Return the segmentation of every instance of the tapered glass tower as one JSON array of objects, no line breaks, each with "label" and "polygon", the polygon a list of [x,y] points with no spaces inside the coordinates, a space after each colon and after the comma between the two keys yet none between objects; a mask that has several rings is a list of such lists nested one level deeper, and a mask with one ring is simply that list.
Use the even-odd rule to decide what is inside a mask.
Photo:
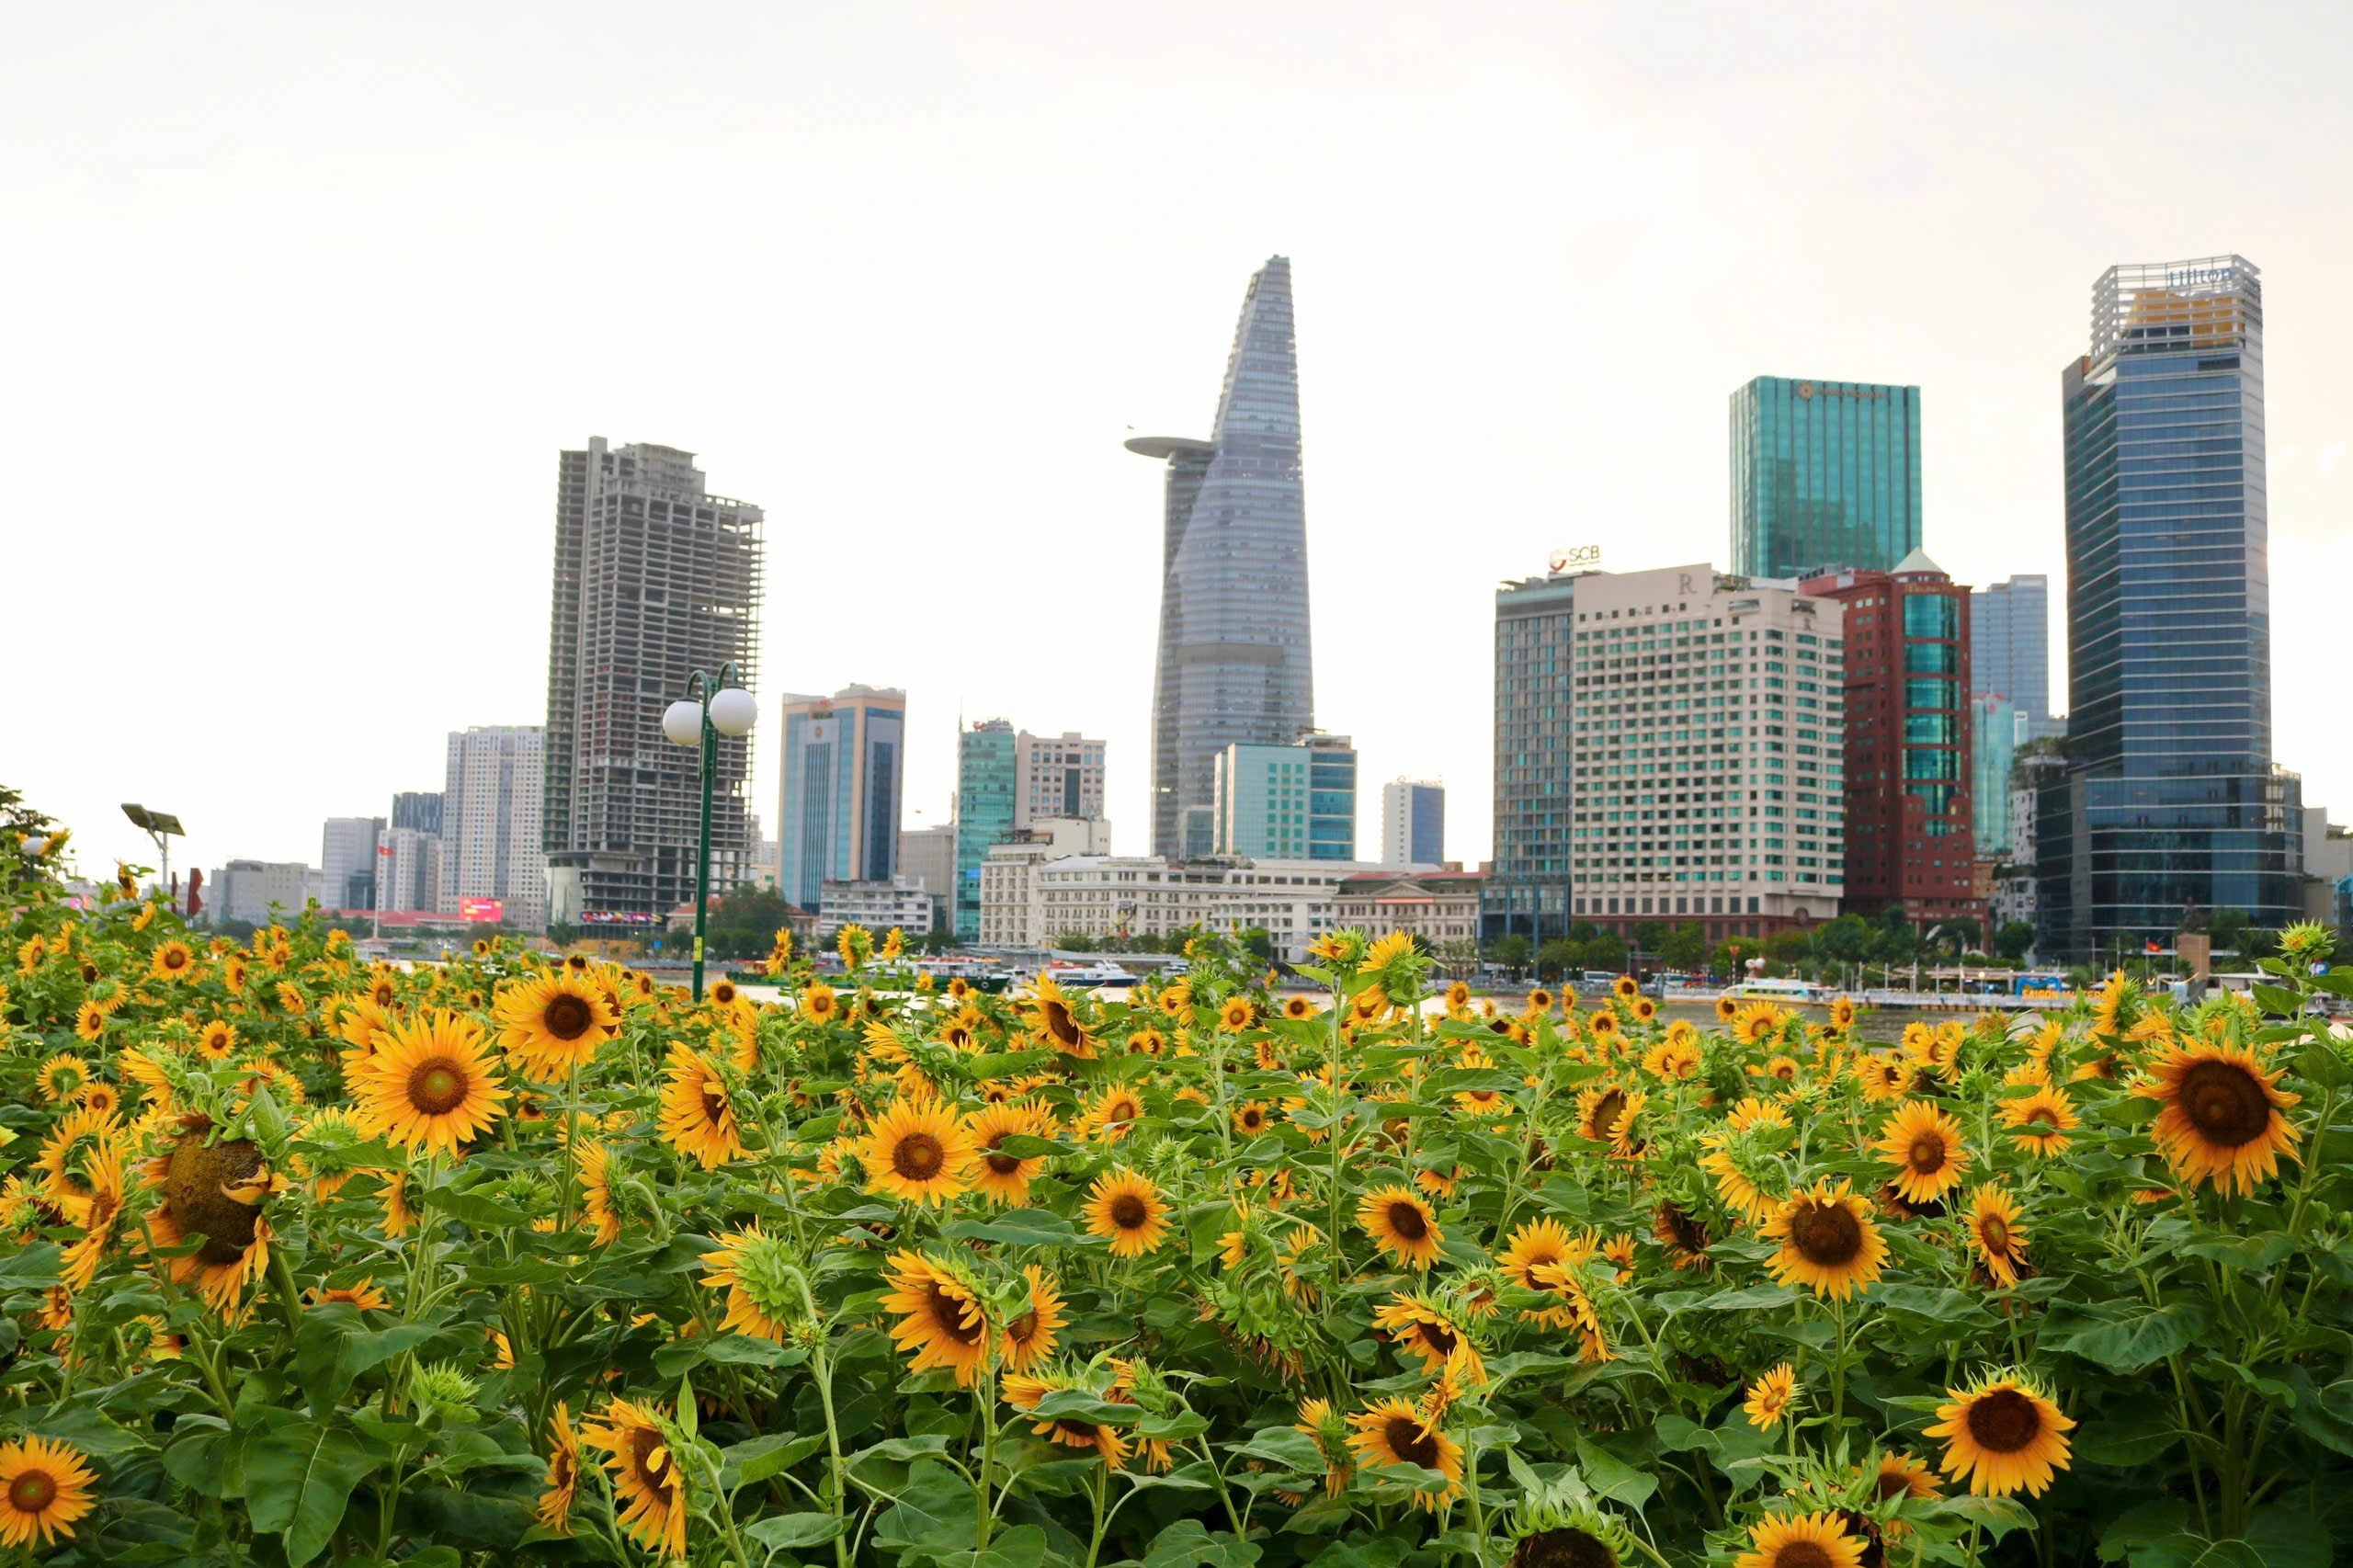
[{"label": "tapered glass tower", "polygon": [[1208,852],[1216,757],[1230,744],[1290,744],[1313,724],[1307,567],[1291,279],[1288,258],[1275,256],[1253,277],[1245,296],[1210,439],[1142,437],[1126,442],[1129,449],[1166,462],[1163,593],[1153,714],[1153,847],[1155,854],[1177,857]]}]

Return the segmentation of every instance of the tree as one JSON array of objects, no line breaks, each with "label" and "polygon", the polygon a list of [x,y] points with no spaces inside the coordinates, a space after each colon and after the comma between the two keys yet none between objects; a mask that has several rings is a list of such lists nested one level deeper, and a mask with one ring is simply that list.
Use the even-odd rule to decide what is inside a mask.
[{"label": "tree", "polygon": [[1813,944],[1807,934],[1797,930],[1785,930],[1774,934],[1765,943],[1765,954],[1772,962],[1788,965],[1802,962],[1811,956]]},{"label": "tree", "polygon": [[1873,934],[1871,926],[1859,915],[1847,913],[1816,929],[1813,940],[1814,950],[1822,957],[1840,963],[1859,963],[1869,957]]},{"label": "tree", "polygon": [[1488,944],[1487,960],[1508,970],[1517,971],[1526,968],[1531,959],[1532,946],[1528,936],[1514,932],[1500,936]]},{"label": "tree", "polygon": [[1675,970],[1693,972],[1706,965],[1709,953],[1703,925],[1695,922],[1679,925],[1672,928],[1658,945],[1658,955]]},{"label": "tree", "polygon": [[1440,971],[1452,978],[1462,978],[1474,971],[1479,961],[1479,949],[1476,942],[1469,938],[1453,938],[1438,944],[1434,950],[1434,957]]},{"label": "tree", "polygon": [[1545,941],[1536,957],[1536,974],[1540,981],[1559,982],[1565,971],[1574,971],[1582,961],[1580,946],[1564,937],[1554,937]]},{"label": "tree", "polygon": [[1745,975],[1747,960],[1761,956],[1762,945],[1753,938],[1736,937],[1728,940],[1715,949],[1711,958],[1712,967],[1736,979]]},{"label": "tree", "polygon": [[1090,952],[1096,950],[1094,939],[1083,933],[1074,930],[1058,933],[1052,939],[1051,945],[1055,949],[1075,952]]},{"label": "tree", "polygon": [[2214,950],[2240,950],[2241,939],[2252,923],[2250,915],[2243,910],[2226,908],[2214,911],[2209,922],[2209,932]]},{"label": "tree", "polygon": [[1584,967],[1598,971],[1624,971],[1629,964],[1628,944],[1615,933],[1596,928],[1591,936],[1583,943]]},{"label": "tree", "polygon": [[1995,934],[1993,940],[1995,953],[2012,964],[2022,962],[2028,950],[2035,945],[2037,937],[2035,927],[2028,922],[2013,920],[2003,924]]},{"label": "tree", "polygon": [[1977,948],[1983,941],[1983,928],[1976,917],[1966,915],[1955,915],[1940,923],[1948,934],[1955,937],[1964,949]]},{"label": "tree", "polygon": [[1274,950],[1270,936],[1264,928],[1251,927],[1241,933],[1241,942],[1245,950],[1259,963],[1272,963],[1274,957]]}]

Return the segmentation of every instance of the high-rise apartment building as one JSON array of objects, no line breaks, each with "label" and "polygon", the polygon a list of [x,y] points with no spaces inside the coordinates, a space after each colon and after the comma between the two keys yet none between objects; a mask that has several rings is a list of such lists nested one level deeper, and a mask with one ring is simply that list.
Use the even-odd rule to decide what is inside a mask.
[{"label": "high-rise apartment building", "polygon": [[1847,572],[1806,581],[1806,594],[1844,605],[1846,895],[1851,907],[1871,915],[1899,903],[1915,922],[1926,925],[1950,915],[1984,916],[1974,891],[1973,748],[1970,691],[1969,595],[1923,551],[1915,551],[1892,572]]},{"label": "high-rise apartment building", "polygon": [[904,690],[852,684],[831,697],[787,696],[783,700],[783,767],[779,824],[779,890],[786,900],[814,913],[825,881],[889,882],[895,873],[904,794],[905,696]]},{"label": "high-rise apartment building", "polygon": [[1888,571],[1922,544],[1919,387],[1758,376],[1731,395],[1732,572],[1754,577],[1786,578],[1828,567]]},{"label": "high-rise apartment building", "polygon": [[2189,904],[2245,910],[2257,926],[2279,927],[2301,917],[2300,781],[2272,765],[2262,291],[2258,268],[2240,256],[2110,267],[2093,287],[2090,350],[2063,369],[2070,685],[2067,778],[2043,793],[2038,832],[2041,951],[2081,960],[2170,934]]},{"label": "high-rise apartment building", "polygon": [[389,827],[407,829],[438,836],[441,830],[443,798],[440,792],[408,791],[396,793],[393,798]]},{"label": "high-rise apartment building", "polygon": [[439,835],[412,828],[394,826],[387,829],[380,840],[377,864],[375,909],[381,914],[438,914],[442,858]]},{"label": "high-rise apartment building", "polygon": [[375,880],[378,844],[386,825],[385,818],[328,818],[324,824],[321,868],[324,906],[331,909],[372,910],[375,906]]},{"label": "high-rise apartment building", "polygon": [[[541,824],[546,858],[548,916],[553,922],[654,922],[695,896],[702,791],[698,752],[668,741],[660,724],[668,703],[686,698],[693,671],[717,676],[731,662],[745,688],[756,688],[763,553],[761,508],[710,494],[691,452],[642,443],[613,449],[593,437],[585,449],[560,454]],[[719,735],[710,819],[710,885],[723,890],[751,881],[755,846],[745,818],[752,737]]]},{"label": "high-rise apartment building", "polygon": [[2052,733],[2049,674],[2049,586],[2046,575],[2020,574],[1972,593],[1970,610],[1973,693],[2000,693],[2028,720],[2030,739]]},{"label": "high-rise apartment building", "polygon": [[1038,736],[1024,731],[1016,736],[1015,826],[1024,826],[1038,817],[1097,818],[1104,814],[1105,743],[1069,731],[1059,736]]},{"label": "high-rise apartment building", "polygon": [[1357,755],[1349,737],[1317,733],[1302,736],[1294,745],[1231,744],[1214,760],[1212,809],[1214,823],[1212,851],[1215,855],[1343,861],[1354,861]]},{"label": "high-rise apartment building", "polygon": [[952,917],[957,938],[968,942],[982,938],[982,882],[990,848],[1015,829],[1017,812],[1017,737],[1009,722],[999,718],[976,722],[959,735],[956,869]]},{"label": "high-rise apartment building", "polygon": [[1577,585],[1599,573],[1557,574],[1501,585],[1495,596],[1492,871],[1483,893],[1483,938],[1518,934],[1539,948],[1548,937],[1563,936],[1571,923],[1571,771]]},{"label": "high-rise apartment building", "polygon": [[1444,862],[1445,789],[1441,781],[1400,778],[1383,784],[1381,854],[1383,864],[1438,866]]},{"label": "high-rise apartment building", "polygon": [[1254,276],[1246,291],[1210,439],[1137,437],[1127,449],[1166,461],[1162,600],[1153,714],[1153,852],[1176,857],[1194,849],[1212,802],[1214,758],[1231,744],[1285,744],[1313,724],[1309,601],[1292,291],[1289,260],[1276,256]]},{"label": "high-rise apartment building", "polygon": [[547,884],[542,844],[543,732],[538,726],[483,726],[449,734],[441,839],[442,865],[436,893],[438,911],[449,915],[464,913],[471,901],[495,901],[503,924],[526,931],[542,930],[547,923]]}]

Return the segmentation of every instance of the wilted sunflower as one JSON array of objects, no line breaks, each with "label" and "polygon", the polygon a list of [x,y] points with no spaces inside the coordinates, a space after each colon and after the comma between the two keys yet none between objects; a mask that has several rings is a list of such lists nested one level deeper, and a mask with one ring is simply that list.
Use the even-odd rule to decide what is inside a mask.
[{"label": "wilted sunflower", "polygon": [[1438,1492],[1415,1491],[1414,1502],[1427,1511],[1436,1512],[1461,1494],[1462,1449],[1441,1431],[1427,1426],[1410,1401],[1390,1395],[1347,1419],[1354,1431],[1347,1443],[1359,1468],[1372,1470],[1396,1464],[1413,1464],[1442,1474],[1449,1483]]},{"label": "wilted sunflower", "polygon": [[618,1033],[620,1022],[600,985],[556,970],[500,988],[493,1009],[501,1029],[500,1043],[509,1057],[535,1082],[554,1082],[590,1063],[598,1047]]},{"label": "wilted sunflower", "polygon": [[1407,1188],[1392,1186],[1368,1190],[1358,1204],[1357,1217],[1359,1226],[1398,1261],[1418,1270],[1427,1270],[1438,1257],[1443,1233],[1430,1207]]},{"label": "wilted sunflower", "polygon": [[74,1448],[40,1437],[29,1437],[0,1444],[0,1544],[14,1548],[30,1547],[37,1539],[43,1546],[74,1534],[73,1524],[92,1511],[95,1478]]},{"label": "wilted sunflower", "polygon": [[2022,1209],[2000,1182],[1990,1182],[1975,1190],[1967,1221],[1970,1243],[1990,1275],[2005,1289],[2016,1285],[2025,1263],[2026,1227],[2021,1221]]},{"label": "wilted sunflower", "polygon": [[608,1404],[601,1422],[584,1422],[579,1437],[585,1446],[605,1451],[604,1467],[611,1472],[615,1500],[620,1506],[617,1523],[645,1551],[682,1561],[686,1556],[688,1506],[685,1482],[658,1421],[665,1413],[660,1405],[641,1406],[618,1396]]},{"label": "wilted sunflower", "polygon": [[2063,1152],[2073,1142],[2068,1134],[2080,1125],[2071,1096],[2063,1089],[2046,1086],[2027,1095],[2004,1101],[2001,1114],[2004,1124],[2012,1130],[2012,1142],[2039,1157],[2050,1157]]},{"label": "wilted sunflower", "polygon": [[1795,1398],[1797,1387],[1792,1366],[1785,1362],[1767,1371],[1750,1384],[1743,1407],[1752,1426],[1759,1429],[1769,1429],[1779,1424]]},{"label": "wilted sunflower", "polygon": [[1056,1280],[1037,1265],[1025,1266],[1023,1272],[1029,1287],[1026,1310],[1006,1321],[999,1336],[998,1356],[1010,1372],[1025,1372],[1051,1356],[1057,1347],[1059,1332],[1064,1324],[1063,1304]]},{"label": "wilted sunflower", "polygon": [[[1032,1433],[1062,1445],[1094,1449],[1108,1467],[1116,1469],[1124,1463],[1130,1450],[1117,1427],[1068,1415],[1036,1420]],[[1003,1391],[1007,1403],[1019,1410],[1033,1411],[1051,1393],[1080,1386],[1075,1380],[1066,1376],[1040,1375],[1016,1372],[1006,1375]]]},{"label": "wilted sunflower", "polygon": [[1704,1223],[1673,1200],[1662,1201],[1654,1210],[1653,1234],[1677,1268],[1705,1273],[1713,1266],[1706,1252],[1712,1241]]},{"label": "wilted sunflower", "polygon": [[1473,1385],[1484,1382],[1486,1376],[1483,1359],[1462,1328],[1446,1310],[1424,1295],[1400,1292],[1373,1312],[1373,1325],[1388,1334],[1394,1343],[1417,1356],[1424,1372],[1435,1373],[1452,1364],[1463,1381]]},{"label": "wilted sunflower", "polygon": [[1891,1184],[1912,1204],[1932,1203],[1961,1184],[1972,1162],[1959,1122],[1929,1102],[1911,1099],[1898,1108],[1873,1145],[1898,1170]]},{"label": "wilted sunflower", "polygon": [[893,1100],[875,1121],[858,1153],[868,1176],[867,1190],[925,1205],[947,1203],[971,1185],[974,1151],[971,1131],[949,1107],[930,1096],[903,1096]]},{"label": "wilted sunflower", "polygon": [[194,968],[194,954],[186,943],[174,939],[159,945],[151,957],[149,972],[154,979],[165,981],[176,981],[187,975]]},{"label": "wilted sunflower", "polygon": [[2188,1047],[2167,1046],[2152,1058],[2139,1093],[2160,1101],[2163,1108],[2148,1132],[2176,1176],[2192,1185],[2209,1181],[2224,1196],[2251,1194],[2259,1183],[2275,1176],[2281,1153],[2295,1157],[2302,1132],[2280,1113],[2301,1102],[2302,1096],[2275,1087],[2279,1071],[2266,1072],[2260,1059],[2251,1051],[2201,1042]]},{"label": "wilted sunflower", "polygon": [[2075,1426],[2030,1377],[2016,1370],[1986,1373],[1966,1390],[1948,1389],[1951,1403],[1938,1407],[1938,1425],[1926,1427],[1925,1436],[1947,1439],[1941,1469],[1954,1479],[1967,1476],[1972,1494],[2006,1496],[2023,1489],[2039,1497],[2049,1487],[2055,1471],[2069,1469],[2070,1443],[2063,1434]]},{"label": "wilted sunflower", "polygon": [[881,1306],[900,1317],[890,1334],[897,1346],[913,1354],[909,1369],[919,1372],[937,1366],[949,1369],[960,1386],[970,1387],[987,1360],[993,1346],[978,1292],[960,1278],[947,1263],[904,1248],[892,1256],[884,1278],[891,1289],[881,1298]]},{"label": "wilted sunflower", "polygon": [[572,1424],[565,1402],[559,1401],[549,1422],[550,1453],[546,1486],[537,1503],[536,1514],[541,1527],[556,1534],[570,1535],[569,1515],[579,1478],[579,1440]]},{"label": "wilted sunflower", "polygon": [[1826,1511],[1809,1515],[1771,1515],[1750,1527],[1751,1548],[1735,1558],[1735,1568],[1860,1568],[1868,1540],[1848,1533],[1839,1512]]},{"label": "wilted sunflower", "polygon": [[682,1040],[674,1044],[665,1068],[666,1081],[662,1093],[659,1125],[664,1140],[709,1171],[737,1157],[743,1150],[736,1114],[727,1087],[717,1065]]},{"label": "wilted sunflower", "polygon": [[1022,1207],[1029,1202],[1029,1185],[1046,1165],[1045,1155],[1020,1157],[1001,1152],[998,1147],[1007,1136],[1052,1137],[1055,1131],[1052,1113],[1045,1108],[1030,1102],[1010,1101],[985,1106],[966,1119],[967,1137],[975,1156],[972,1186],[994,1204]]},{"label": "wilted sunflower", "polygon": [[1805,1284],[1820,1294],[1847,1300],[1858,1286],[1867,1286],[1879,1278],[1890,1251],[1862,1199],[1853,1195],[1850,1183],[1843,1179],[1834,1187],[1826,1181],[1781,1201],[1766,1222],[1761,1234],[1781,1244],[1768,1267],[1779,1282]]},{"label": "wilted sunflower", "polygon": [[1168,1231],[1167,1205],[1152,1180],[1126,1166],[1119,1166],[1096,1177],[1084,1210],[1088,1233],[1108,1238],[1114,1257],[1134,1258],[1158,1248]]},{"label": "wilted sunflower", "polygon": [[501,1106],[509,1097],[490,1058],[482,1027],[465,1015],[438,1009],[392,1025],[390,1040],[360,1064],[354,1086],[356,1116],[365,1135],[398,1143],[413,1153],[418,1149],[451,1153],[489,1129],[502,1114]]},{"label": "wilted sunflower", "polygon": [[148,1231],[159,1249],[172,1253],[200,1233],[205,1240],[192,1252],[165,1259],[175,1283],[190,1284],[224,1316],[233,1311],[244,1288],[266,1273],[272,1233],[260,1201],[275,1184],[257,1145],[246,1139],[205,1142],[210,1124],[200,1117],[188,1119],[166,1153],[149,1163],[144,1175],[163,1191],[163,1200],[147,1217]]}]

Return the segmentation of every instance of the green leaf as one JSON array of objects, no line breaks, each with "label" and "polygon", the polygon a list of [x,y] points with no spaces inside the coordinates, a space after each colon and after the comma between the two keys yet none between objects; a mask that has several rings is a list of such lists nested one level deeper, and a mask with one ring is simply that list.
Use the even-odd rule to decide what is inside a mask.
[{"label": "green leaf", "polygon": [[1142,1559],[1143,1568],[1249,1568],[1262,1556],[1262,1549],[1255,1544],[1240,1541],[1229,1534],[1213,1535],[1197,1519],[1184,1517],[1167,1526],[1154,1538]]},{"label": "green leaf", "polygon": [[251,1525],[259,1533],[283,1533],[286,1560],[292,1568],[301,1568],[324,1550],[340,1524],[350,1494],[383,1458],[349,1429],[301,1422],[273,1429],[246,1445],[244,1460],[245,1494]]},{"label": "green leaf", "polygon": [[725,1449],[721,1455],[721,1488],[731,1493],[741,1486],[756,1484],[786,1470],[825,1446],[823,1435],[803,1437],[779,1433],[756,1438]]},{"label": "green leaf", "polygon": [[1022,1525],[997,1534],[987,1547],[950,1553],[938,1559],[940,1568],[1040,1568],[1050,1560],[1044,1528],[1034,1525]]},{"label": "green leaf", "polygon": [[1595,1494],[1606,1499],[1620,1502],[1639,1511],[1657,1489],[1654,1479],[1635,1470],[1580,1435],[1575,1442],[1579,1470]]},{"label": "green leaf", "polygon": [[2256,983],[2250,988],[2255,1000],[2268,1014],[2292,1017],[2298,1014],[2302,1006],[2302,999],[2294,992],[2279,986]]},{"label": "green leaf", "polygon": [[60,1272],[62,1250],[56,1244],[42,1242],[0,1257],[0,1295],[22,1290],[44,1289],[56,1281]]},{"label": "green leaf", "polygon": [[802,1512],[766,1517],[745,1527],[741,1533],[774,1551],[821,1545],[832,1540],[844,1532],[844,1521],[828,1513]]},{"label": "green leaf", "polygon": [[1717,1311],[1747,1311],[1788,1307],[1795,1299],[1793,1289],[1784,1286],[1758,1286],[1722,1291],[1699,1301],[1699,1308]]},{"label": "green leaf", "polygon": [[711,1338],[707,1348],[710,1361],[724,1364],[745,1364],[769,1367],[793,1366],[807,1360],[807,1352],[796,1346],[786,1346],[760,1337],[730,1332]]},{"label": "green leaf", "polygon": [[2059,1349],[2086,1358],[2115,1371],[2137,1371],[2180,1351],[2194,1343],[2211,1319],[2210,1310],[2201,1303],[2187,1301],[2135,1315],[2121,1322],[2097,1324],[2078,1331],[2059,1345]]},{"label": "green leaf", "polygon": [[2353,1071],[2336,1051],[2323,1040],[2307,1048],[2294,1059],[2293,1067],[2298,1075],[2328,1089],[2341,1088],[2353,1080]]},{"label": "green leaf", "polygon": [[2036,1521],[2032,1512],[2015,1498],[1966,1495],[1941,1498],[1932,1506],[1938,1512],[1962,1519],[1986,1529],[1995,1542],[2013,1531],[2034,1529]]},{"label": "green leaf", "polygon": [[1127,1426],[1138,1421],[1142,1413],[1137,1406],[1106,1401],[1083,1389],[1068,1388],[1050,1392],[1025,1414],[1038,1420],[1069,1418],[1101,1426]]},{"label": "green leaf", "polygon": [[959,1474],[934,1460],[925,1459],[912,1466],[906,1484],[897,1493],[893,1506],[875,1519],[870,1538],[875,1549],[903,1558],[923,1553],[938,1557],[977,1546],[977,1528],[972,1487]]},{"label": "green leaf", "polygon": [[1036,1208],[1011,1209],[987,1221],[963,1220],[946,1227],[942,1233],[948,1239],[999,1243],[1026,1246],[1091,1246],[1107,1244],[1105,1239],[1079,1233],[1066,1217]]},{"label": "green leaf", "polygon": [[520,1210],[473,1190],[450,1187],[433,1188],[418,1186],[413,1194],[421,1206],[438,1210],[478,1230],[507,1230],[528,1228],[532,1217]]},{"label": "green leaf", "polygon": [[1305,1433],[1290,1426],[1275,1426],[1258,1430],[1249,1441],[1236,1448],[1234,1451],[1238,1457],[1261,1459],[1296,1472],[1320,1474],[1326,1469],[1326,1463],[1314,1439]]},{"label": "green leaf", "polygon": [[303,1314],[291,1367],[296,1382],[308,1393],[313,1413],[323,1415],[338,1403],[361,1374],[403,1354],[418,1348],[440,1333],[448,1313],[438,1312],[424,1318],[378,1330],[369,1328],[358,1309],[348,1303],[335,1302],[312,1308]]},{"label": "green leaf", "polygon": [[2268,1232],[2251,1236],[2196,1242],[2180,1246],[2177,1250],[2189,1255],[2211,1258],[2238,1272],[2259,1273],[2272,1267],[2297,1250],[2296,1237],[2283,1232]]}]

